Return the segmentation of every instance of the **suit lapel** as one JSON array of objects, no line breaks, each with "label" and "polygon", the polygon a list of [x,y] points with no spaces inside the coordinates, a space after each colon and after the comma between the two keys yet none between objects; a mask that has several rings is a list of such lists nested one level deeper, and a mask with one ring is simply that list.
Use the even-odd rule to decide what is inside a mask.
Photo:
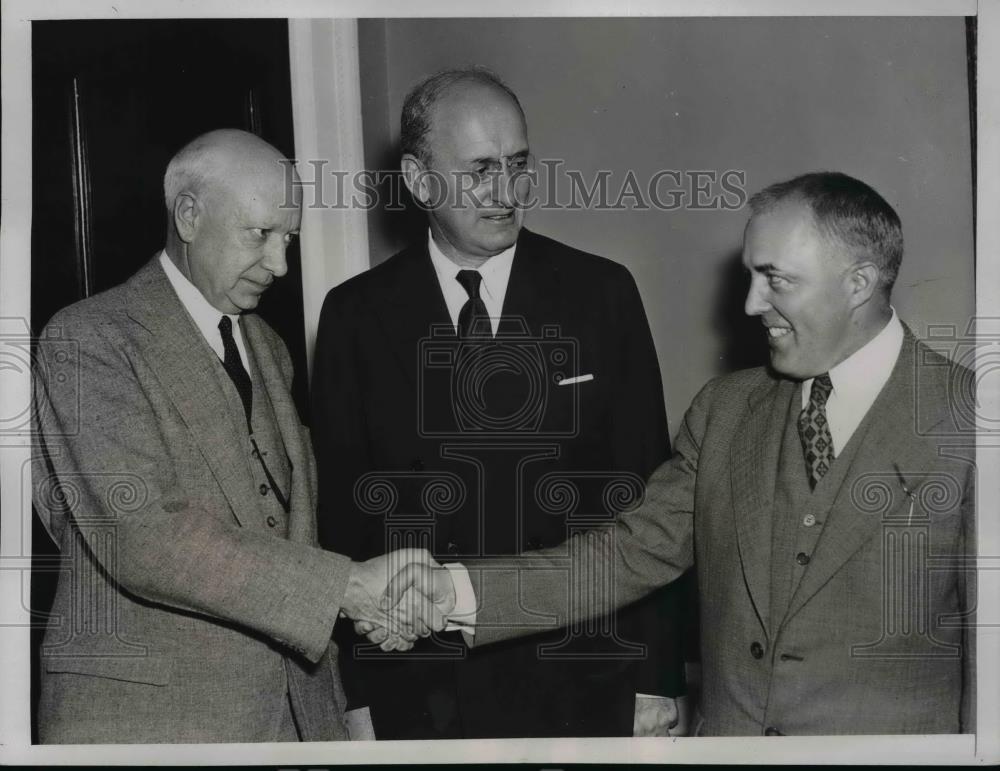
[{"label": "suit lapel", "polygon": [[519,236],[503,305],[501,322],[498,328],[498,336],[520,336],[526,333],[537,335],[541,333],[541,326],[545,324],[555,324],[566,315],[554,304],[564,293],[557,291],[558,271],[538,247],[538,238],[528,230],[522,229]]},{"label": "suit lapel", "polygon": [[746,411],[735,433],[730,452],[731,491],[739,550],[744,576],[760,620],[765,629],[770,628],[770,569],[774,489],[782,439],[790,400],[797,392],[797,385],[790,380],[767,381],[750,393]]},{"label": "suit lapel", "polygon": [[[858,549],[879,532],[886,516],[909,502],[900,482],[900,473],[911,490],[919,485],[919,480],[936,459],[931,447],[915,434],[915,341],[907,329],[899,357],[890,377],[851,441],[860,443],[830,510],[827,521],[811,561],[791,599],[786,620],[796,613],[844,564]],[[931,400],[946,399],[935,379],[922,382],[922,395]]]},{"label": "suit lapel", "polygon": [[386,335],[393,353],[404,373],[414,388],[419,385],[420,342],[432,335],[454,338],[455,336],[447,306],[425,242],[404,251],[395,259],[394,271],[387,272],[388,290],[384,295],[388,300],[370,303]]},{"label": "suit lapel", "polygon": [[[243,447],[235,428],[228,420],[229,410],[225,396],[213,371],[211,357],[217,358],[182,305],[155,257],[129,282],[128,315],[150,332],[146,361],[158,378],[199,446],[207,463],[229,502],[236,520],[240,522],[240,513],[256,510],[257,502],[252,495],[252,480]],[[225,425],[233,430],[220,430]]]}]

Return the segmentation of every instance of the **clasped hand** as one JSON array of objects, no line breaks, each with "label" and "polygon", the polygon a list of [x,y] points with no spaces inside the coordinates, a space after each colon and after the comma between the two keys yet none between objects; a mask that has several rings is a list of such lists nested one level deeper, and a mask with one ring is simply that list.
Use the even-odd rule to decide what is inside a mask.
[{"label": "clasped hand", "polygon": [[444,629],[455,604],[455,590],[447,569],[438,564],[427,550],[409,548],[395,551],[364,562],[353,564],[341,611],[355,622],[355,630],[385,650],[409,650],[417,639]]}]

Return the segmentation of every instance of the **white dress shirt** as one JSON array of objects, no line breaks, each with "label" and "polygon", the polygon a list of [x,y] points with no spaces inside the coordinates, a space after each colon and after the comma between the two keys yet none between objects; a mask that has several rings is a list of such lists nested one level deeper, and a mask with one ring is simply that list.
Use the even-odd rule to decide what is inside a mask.
[{"label": "white dress shirt", "polygon": [[164,250],[159,255],[160,262],[175,292],[186,310],[205,339],[220,359],[224,361],[224,346],[218,325],[223,315],[228,315],[232,322],[232,329],[236,345],[244,367],[248,374],[250,370],[246,351],[239,322],[239,314],[224,314],[209,303],[198,288],[176,267]]},{"label": "white dress shirt", "polygon": [[[826,404],[826,414],[833,442],[833,450],[835,458],[846,445],[887,382],[895,365],[902,347],[904,336],[902,325],[892,308],[892,316],[884,328],[869,342],[849,357],[831,369],[828,373],[833,387]],[[802,409],[808,404],[814,378],[803,381],[802,394]]]},{"label": "white dress shirt", "polygon": [[[497,334],[498,326],[502,312],[516,246],[516,243],[506,250],[487,259],[485,263],[477,269],[481,276],[480,295],[489,316],[493,335]],[[459,271],[464,269],[445,256],[436,243],[428,230],[428,250],[446,302],[451,320],[457,331],[458,320],[462,308],[469,299],[469,295],[456,278]]]}]

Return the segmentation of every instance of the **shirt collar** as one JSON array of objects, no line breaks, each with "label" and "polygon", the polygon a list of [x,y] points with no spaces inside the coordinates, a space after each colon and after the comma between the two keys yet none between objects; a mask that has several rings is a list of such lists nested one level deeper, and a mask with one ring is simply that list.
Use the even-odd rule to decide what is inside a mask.
[{"label": "shirt collar", "polygon": [[[496,300],[503,298],[509,278],[516,247],[516,242],[511,247],[489,258],[477,269],[482,277],[481,291],[491,299]],[[444,285],[446,281],[454,282],[459,271],[463,269],[444,254],[434,240],[430,230],[428,230],[428,249],[432,263],[439,277],[439,281]]]},{"label": "shirt collar", "polygon": [[882,330],[870,341],[849,357],[832,368],[829,373],[834,393],[839,397],[851,400],[862,398],[867,394],[878,393],[888,380],[901,350],[904,337],[903,327],[893,307],[891,318]]},{"label": "shirt collar", "polygon": [[182,304],[206,339],[211,341],[219,336],[218,324],[223,315],[228,315],[232,321],[235,329],[239,319],[239,314],[224,314],[209,303],[198,288],[184,275],[163,250],[159,257],[161,265]]}]

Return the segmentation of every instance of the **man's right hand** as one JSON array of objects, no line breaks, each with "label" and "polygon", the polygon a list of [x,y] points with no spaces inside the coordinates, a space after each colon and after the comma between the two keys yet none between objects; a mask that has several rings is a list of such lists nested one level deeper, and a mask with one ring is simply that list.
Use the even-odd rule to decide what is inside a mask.
[{"label": "man's right hand", "polygon": [[[428,601],[414,589],[407,592],[405,587],[391,603],[385,597],[387,583],[391,577],[394,581],[412,567],[426,567],[430,570],[437,564],[425,549],[402,549],[353,565],[341,606],[342,613],[355,621],[357,628],[366,628],[369,639],[379,644],[385,650],[409,650],[419,636],[424,636],[444,628],[445,618],[436,608],[436,603]],[[398,602],[405,595],[406,601]]]},{"label": "man's right hand", "polygon": [[[388,584],[381,602],[382,611],[391,612],[393,616],[410,619],[418,636],[427,636],[432,631],[441,631],[447,624],[449,615],[455,609],[456,593],[450,571],[431,559],[429,563],[424,561],[410,561],[398,571]],[[372,642],[385,646],[386,641],[391,639],[391,630],[365,619],[355,621],[355,631],[365,636]]]}]

